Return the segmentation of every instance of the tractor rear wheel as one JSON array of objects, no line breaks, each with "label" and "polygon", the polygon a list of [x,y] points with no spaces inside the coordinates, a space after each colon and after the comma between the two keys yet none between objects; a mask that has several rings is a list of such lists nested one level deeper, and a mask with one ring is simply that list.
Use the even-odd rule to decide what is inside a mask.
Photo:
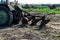
[{"label": "tractor rear wheel", "polygon": [[13,16],[9,9],[8,8],[4,6],[0,6],[0,26],[7,26],[11,24],[13,20]]}]

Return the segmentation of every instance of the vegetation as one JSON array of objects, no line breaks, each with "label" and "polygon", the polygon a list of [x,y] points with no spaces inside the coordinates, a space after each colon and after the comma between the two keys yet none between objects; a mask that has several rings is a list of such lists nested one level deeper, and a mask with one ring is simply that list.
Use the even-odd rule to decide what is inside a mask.
[{"label": "vegetation", "polygon": [[[47,6],[36,5],[35,8],[29,7],[31,8],[23,8],[24,10],[37,12],[42,12],[53,13],[53,12],[56,13],[60,14],[60,7],[56,7],[55,9],[51,9]],[[31,5],[30,4],[30,6],[31,6]]]}]

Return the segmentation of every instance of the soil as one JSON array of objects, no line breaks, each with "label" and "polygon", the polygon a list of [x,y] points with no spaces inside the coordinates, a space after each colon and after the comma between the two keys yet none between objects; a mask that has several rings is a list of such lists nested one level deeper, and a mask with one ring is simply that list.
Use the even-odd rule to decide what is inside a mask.
[{"label": "soil", "polygon": [[[57,24],[60,24],[60,19],[59,18],[60,18],[60,15],[57,14],[53,15],[53,17],[49,15],[47,16],[48,18],[50,17],[51,18],[51,21],[46,26],[47,26],[45,29],[39,30],[39,31],[34,29],[33,26],[30,26],[28,25],[29,27],[21,27],[18,23],[17,25],[13,25],[14,26],[6,27],[6,28],[0,28],[0,40],[60,40],[60,28],[58,29],[58,25]],[[54,27],[52,27],[53,24],[55,25]],[[57,28],[56,28],[56,25],[57,25]],[[54,22],[56,23],[54,24]],[[48,16],[49,16],[49,17]],[[52,17],[52,18],[51,17]]]}]

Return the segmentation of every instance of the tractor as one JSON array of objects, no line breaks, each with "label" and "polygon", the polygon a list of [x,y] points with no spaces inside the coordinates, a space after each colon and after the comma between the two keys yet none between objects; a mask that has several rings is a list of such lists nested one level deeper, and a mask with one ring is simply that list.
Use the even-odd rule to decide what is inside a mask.
[{"label": "tractor", "polygon": [[[30,17],[32,17],[29,12],[27,12],[21,9],[21,7],[20,6],[18,6],[18,1],[17,0],[13,0],[13,2],[10,2],[10,0],[0,0],[0,26],[10,26],[11,24],[18,24],[22,18],[22,22],[21,22],[22,24],[26,24],[28,21],[27,19],[29,19],[30,20],[31,18]],[[25,23],[25,21],[24,20],[26,20],[27,22]],[[26,18],[28,18],[26,19]],[[30,17],[29,16],[30,16]],[[29,17],[29,18],[28,17]]]},{"label": "tractor", "polygon": [[12,23],[17,24],[18,24],[22,16],[22,9],[21,11],[17,4],[18,1],[16,0],[13,1],[15,2],[9,2],[9,0],[0,0],[0,26],[6,26],[12,24]]},{"label": "tractor", "polygon": [[[0,26],[10,26],[12,24],[17,24],[21,21],[19,20],[23,20],[20,22],[23,24],[28,24],[29,21],[32,20],[31,26],[37,25],[35,24],[40,21],[40,19],[41,21],[42,19],[41,24],[40,26],[42,26],[38,28],[40,29],[41,28],[42,29],[44,27],[41,27],[46,25],[44,24],[46,24],[51,20],[46,20],[45,17],[45,15],[42,16],[38,15],[40,16],[32,15],[28,12],[21,9],[22,8],[18,6],[18,1],[16,0],[13,1],[15,2],[9,2],[9,0],[0,0]],[[36,19],[36,17],[39,17],[39,19]]]}]

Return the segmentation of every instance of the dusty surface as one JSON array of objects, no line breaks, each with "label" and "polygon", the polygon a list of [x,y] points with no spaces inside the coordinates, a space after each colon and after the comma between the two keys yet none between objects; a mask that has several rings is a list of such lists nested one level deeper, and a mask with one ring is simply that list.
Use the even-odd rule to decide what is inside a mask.
[{"label": "dusty surface", "polygon": [[47,24],[48,26],[56,29],[60,29],[60,14],[54,14],[56,15],[52,17],[50,22]]},{"label": "dusty surface", "polygon": [[22,27],[19,25],[15,25],[11,27],[3,28],[0,29],[0,40],[60,40],[60,18],[59,20],[60,16],[60,15],[56,15],[54,16],[53,14],[53,18],[51,15],[50,17],[52,17],[50,22],[46,25],[49,27],[46,27],[46,28],[39,31],[34,29],[32,26],[26,27]]},{"label": "dusty surface", "polygon": [[[0,30],[0,40],[24,40],[22,39],[26,40],[39,40],[40,39],[38,34],[37,34],[26,28],[8,28]],[[38,38],[39,39],[37,39],[37,38]]]},{"label": "dusty surface", "polygon": [[10,28],[1,29],[0,32],[0,40],[60,40],[60,30],[56,29],[49,28],[38,31],[36,30],[32,30],[28,28],[22,28],[14,27],[16,28],[12,27],[13,28],[8,27]]}]

